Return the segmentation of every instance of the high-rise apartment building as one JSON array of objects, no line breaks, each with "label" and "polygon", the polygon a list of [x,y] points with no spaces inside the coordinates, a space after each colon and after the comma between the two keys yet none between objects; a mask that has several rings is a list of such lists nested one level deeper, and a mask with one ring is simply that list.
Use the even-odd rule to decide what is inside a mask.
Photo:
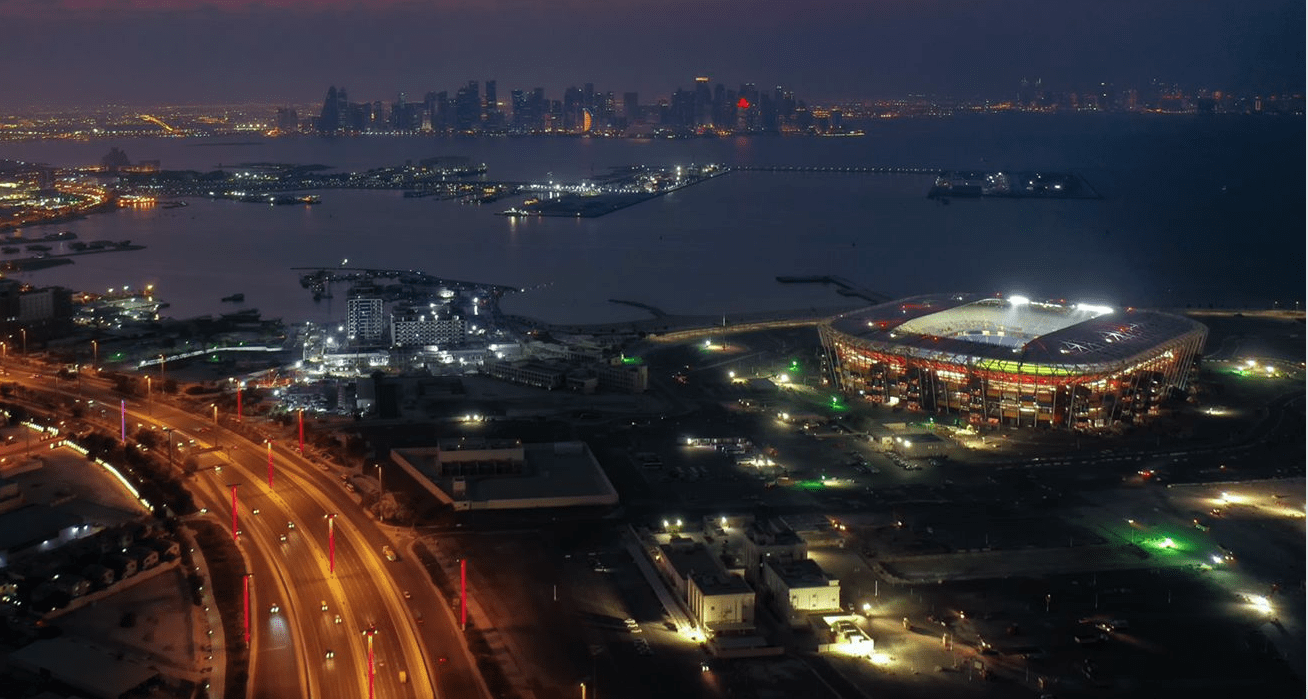
[{"label": "high-rise apartment building", "polygon": [[347,339],[350,345],[357,346],[376,345],[382,343],[387,327],[387,321],[383,314],[383,301],[379,298],[363,296],[353,296],[347,300]]}]

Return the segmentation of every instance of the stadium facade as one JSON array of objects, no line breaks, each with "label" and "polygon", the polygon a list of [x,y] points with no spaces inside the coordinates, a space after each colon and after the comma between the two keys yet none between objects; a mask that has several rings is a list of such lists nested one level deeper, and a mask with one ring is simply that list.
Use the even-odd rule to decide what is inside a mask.
[{"label": "stadium facade", "polygon": [[846,394],[881,404],[934,413],[956,414],[974,424],[1063,427],[1095,429],[1121,424],[1139,424],[1158,414],[1161,403],[1173,390],[1185,390],[1193,364],[1206,341],[1207,327],[1190,319],[1160,312],[1060,302],[1032,301],[1020,296],[992,297],[970,294],[941,294],[902,299],[837,316],[819,327],[836,385]]}]

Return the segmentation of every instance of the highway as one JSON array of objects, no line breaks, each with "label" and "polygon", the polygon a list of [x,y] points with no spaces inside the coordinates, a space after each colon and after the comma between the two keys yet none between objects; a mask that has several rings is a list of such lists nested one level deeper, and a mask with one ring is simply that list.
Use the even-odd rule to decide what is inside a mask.
[{"label": "highway", "polygon": [[[285,449],[274,440],[274,487],[268,484],[268,448],[214,423],[211,414],[197,415],[156,400],[152,405],[128,405],[129,437],[139,425],[172,429],[180,463],[192,438],[197,449],[217,448],[187,482],[198,504],[227,528],[231,527],[230,484],[238,484],[239,544],[251,571],[251,697],[369,697],[366,631],[373,628],[374,696],[422,699],[448,696],[473,697],[486,696],[475,670],[463,649],[453,617],[415,562],[406,558],[390,563],[382,554],[383,545],[404,548],[370,517],[333,474],[301,457],[288,437]],[[86,379],[63,390],[46,376],[24,373],[8,376],[36,392],[93,400],[116,411],[120,398],[103,380]],[[328,573],[328,513],[335,513],[335,574]],[[118,416],[90,409],[86,415],[116,432]],[[241,609],[223,611],[240,616]]]}]

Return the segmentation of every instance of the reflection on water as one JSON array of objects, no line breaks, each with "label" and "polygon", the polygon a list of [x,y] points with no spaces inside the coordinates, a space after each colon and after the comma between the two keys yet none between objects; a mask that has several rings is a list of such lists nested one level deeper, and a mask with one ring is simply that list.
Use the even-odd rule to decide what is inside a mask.
[{"label": "reflection on water", "polygon": [[318,207],[265,207],[235,202],[193,200],[188,208],[127,210],[60,225],[85,240],[131,240],[149,249],[77,258],[74,265],[19,276],[32,282],[92,290],[153,283],[175,318],[232,311],[220,298],[243,292],[246,306],[290,320],[343,318],[344,295],[316,303],[299,284],[295,266],[338,266],[419,269],[435,275],[529,288],[505,301],[505,310],[559,322],[596,322],[640,317],[643,312],[607,299],[631,299],[675,313],[711,314],[843,304],[830,288],[775,283],[776,275],[835,274],[892,295],[947,291],[1011,292],[1131,305],[1266,305],[1303,296],[1304,187],[1302,122],[1226,118],[1010,115],[876,124],[860,139],[759,138],[658,141],[559,139],[311,138],[270,140],[259,146],[197,147],[180,140],[9,144],[5,156],[67,165],[95,161],[114,144],[136,159],[161,159],[165,168],[210,169],[214,164],[257,161],[320,163],[354,169],[444,154],[464,154],[488,164],[491,179],[575,179],[631,163],[721,162],[734,164],[894,165],[949,168],[1070,170],[1079,173],[1106,197],[1098,201],[959,200],[946,207],[925,198],[931,176],[734,173],[598,219],[518,219],[493,215],[514,200],[486,207],[403,197],[399,192],[324,191]]}]

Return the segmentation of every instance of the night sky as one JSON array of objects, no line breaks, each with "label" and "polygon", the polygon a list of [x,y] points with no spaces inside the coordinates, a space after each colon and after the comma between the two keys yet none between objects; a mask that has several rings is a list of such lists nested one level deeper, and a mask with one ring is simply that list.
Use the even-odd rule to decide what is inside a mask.
[{"label": "night sky", "polygon": [[510,89],[543,86],[556,99],[565,86],[593,82],[600,90],[637,90],[646,103],[704,74],[733,88],[743,82],[787,86],[814,100],[920,94],[1009,98],[1022,78],[1041,78],[1050,89],[1075,91],[1106,81],[1121,87],[1145,85],[1154,77],[1187,89],[1220,89],[1239,93],[1304,92],[1305,4],[1303,0],[1109,0],[1075,3],[1038,0],[372,0],[267,0],[263,2],[184,0],[0,0],[0,25],[5,57],[0,72],[0,110],[15,110],[31,105],[162,104],[262,101],[285,103],[320,100],[328,84],[348,86],[352,99],[392,99],[401,89],[418,98],[426,90],[452,90],[466,80],[497,79],[503,100]]}]

